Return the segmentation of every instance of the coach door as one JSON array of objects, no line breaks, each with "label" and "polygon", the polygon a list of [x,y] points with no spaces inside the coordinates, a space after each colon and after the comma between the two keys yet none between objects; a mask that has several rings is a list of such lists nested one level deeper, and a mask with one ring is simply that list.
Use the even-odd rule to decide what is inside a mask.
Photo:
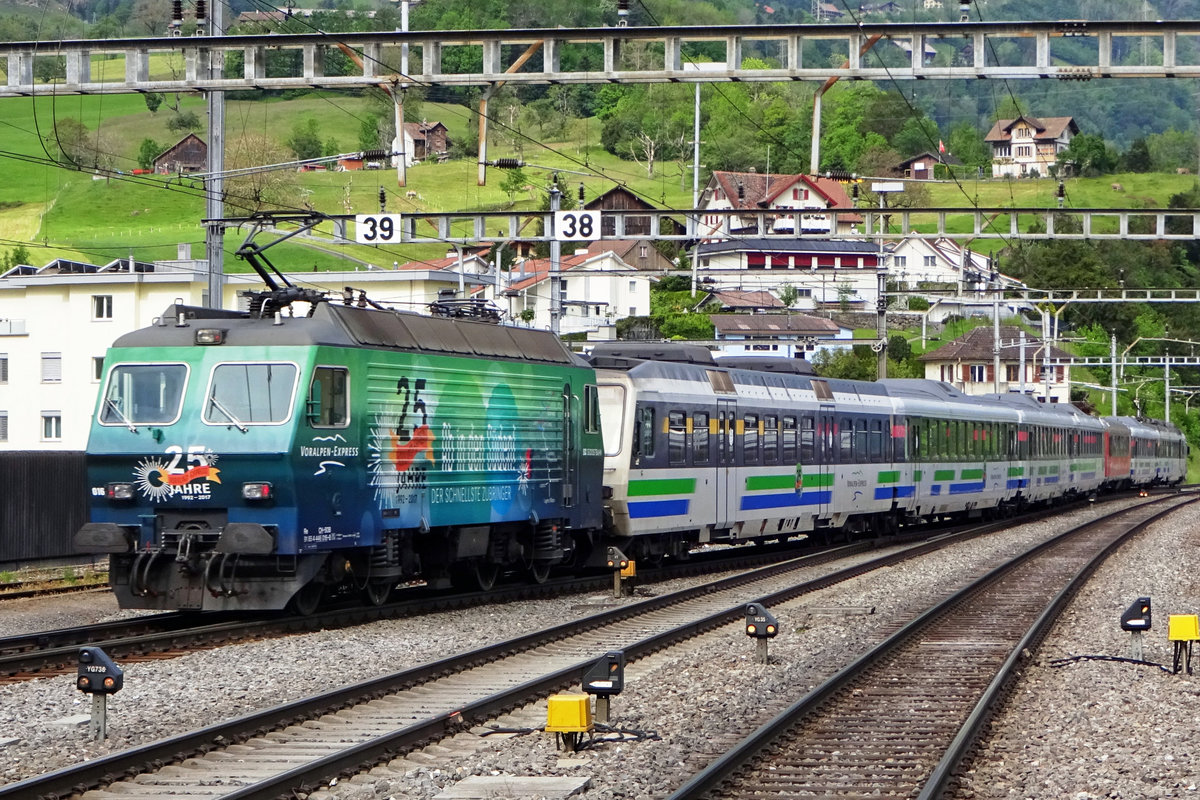
[{"label": "coach door", "polygon": [[717,425],[714,529],[728,529],[733,523],[737,511],[735,436],[737,421],[736,402],[729,400],[717,400]]},{"label": "coach door", "polygon": [[805,491],[815,491],[818,514],[821,519],[828,519],[831,513],[833,492],[839,443],[839,434],[836,425],[834,398],[827,382],[823,380],[813,379],[812,386],[818,402],[816,459],[818,464],[814,483],[815,487],[805,487]]}]

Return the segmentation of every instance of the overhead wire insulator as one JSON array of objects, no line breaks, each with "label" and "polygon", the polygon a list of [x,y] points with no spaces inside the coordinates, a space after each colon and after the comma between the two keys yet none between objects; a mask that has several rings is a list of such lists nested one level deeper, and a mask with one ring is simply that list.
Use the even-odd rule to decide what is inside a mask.
[{"label": "overhead wire insulator", "polygon": [[382,149],[363,150],[360,154],[360,158],[365,161],[370,160],[380,160],[391,157],[392,153],[388,150]]},{"label": "overhead wire insulator", "polygon": [[382,213],[386,211],[386,201],[387,197],[385,189],[381,186],[378,192],[380,211]]},{"label": "overhead wire insulator", "polygon": [[618,8],[617,12],[618,16],[618,27],[628,27],[629,7],[629,0],[618,0]]},{"label": "overhead wire insulator", "polygon": [[499,158],[488,163],[495,168],[506,169],[514,169],[524,167],[524,162],[519,159],[513,158]]},{"label": "overhead wire insulator", "polygon": [[197,23],[196,35],[204,35],[206,30],[207,18],[207,13],[206,0],[196,0],[195,9],[196,25]]}]

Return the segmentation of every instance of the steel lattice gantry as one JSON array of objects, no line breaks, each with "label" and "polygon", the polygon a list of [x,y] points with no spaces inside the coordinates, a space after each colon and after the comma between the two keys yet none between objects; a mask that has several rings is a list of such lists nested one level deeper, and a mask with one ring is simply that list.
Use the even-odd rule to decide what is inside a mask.
[{"label": "steel lattice gantry", "polygon": [[[460,86],[506,82],[512,84],[762,81],[824,81],[832,76],[876,80],[990,78],[1057,78],[1062,79],[1200,77],[1200,20],[1175,21],[910,23],[560,29],[556,28],[491,31],[434,31],[151,38],[0,43],[0,96],[265,89],[354,88],[378,84]],[[350,74],[329,74],[324,55],[341,44],[361,54],[363,67]],[[50,83],[34,81],[37,60],[61,58],[65,60],[66,80]],[[1147,64],[1125,64],[1113,56],[1131,39],[1149,44]],[[959,56],[951,66],[926,61],[926,48],[949,43]],[[1092,57],[1089,64],[1062,65],[1055,44],[1070,38],[1074,60],[1083,49]],[[150,78],[151,58],[165,59],[174,75],[170,79]],[[743,65],[744,55],[766,56],[779,66],[754,70]],[[415,71],[400,76],[401,46],[408,45]],[[210,64],[241,63],[241,69],[210,78]],[[521,71],[506,71],[534,44],[538,51]],[[848,56],[848,67],[834,70],[828,64],[829,50]],[[873,36],[903,46],[904,53],[893,48],[863,47]],[[449,62],[479,65],[477,71],[446,71]],[[569,62],[588,66],[565,70],[562,56],[570,50]],[[1000,63],[996,52],[1012,53],[1013,63]],[[996,48],[1002,42],[1020,42],[1020,47]],[[702,48],[708,64],[694,64]],[[638,59],[622,57],[636,48]],[[444,59],[453,50],[459,58]]]}]

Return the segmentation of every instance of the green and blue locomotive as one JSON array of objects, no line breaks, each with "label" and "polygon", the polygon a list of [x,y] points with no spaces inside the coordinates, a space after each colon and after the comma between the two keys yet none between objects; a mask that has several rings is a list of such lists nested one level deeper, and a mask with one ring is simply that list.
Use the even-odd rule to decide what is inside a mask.
[{"label": "green and blue locomotive", "polygon": [[88,445],[91,521],[75,537],[79,551],[110,554],[110,580],[124,608],[226,610],[293,608],[309,612],[333,593],[362,592],[370,602],[383,603],[392,587],[407,580],[466,583],[488,589],[500,572],[521,570],[542,581],[553,567],[582,560],[601,524],[600,482],[603,459],[595,372],[549,332],[315,301],[308,316],[285,316],[269,304],[243,313],[175,306],[152,326],[120,337],[110,350]]}]

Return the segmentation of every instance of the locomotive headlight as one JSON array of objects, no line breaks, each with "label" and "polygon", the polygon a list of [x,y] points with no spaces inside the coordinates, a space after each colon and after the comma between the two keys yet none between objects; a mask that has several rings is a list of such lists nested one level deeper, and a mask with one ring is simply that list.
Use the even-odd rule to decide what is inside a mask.
[{"label": "locomotive headlight", "polygon": [[119,500],[117,501],[132,500],[134,497],[134,488],[132,484],[128,483],[111,483],[106,485],[106,497],[111,500]]},{"label": "locomotive headlight", "polygon": [[251,500],[267,500],[272,498],[272,485],[268,482],[249,482],[242,485],[242,495],[244,499]]},{"label": "locomotive headlight", "polygon": [[219,345],[225,343],[225,330],[212,328],[201,328],[196,331],[195,336],[195,344],[200,345]]}]

